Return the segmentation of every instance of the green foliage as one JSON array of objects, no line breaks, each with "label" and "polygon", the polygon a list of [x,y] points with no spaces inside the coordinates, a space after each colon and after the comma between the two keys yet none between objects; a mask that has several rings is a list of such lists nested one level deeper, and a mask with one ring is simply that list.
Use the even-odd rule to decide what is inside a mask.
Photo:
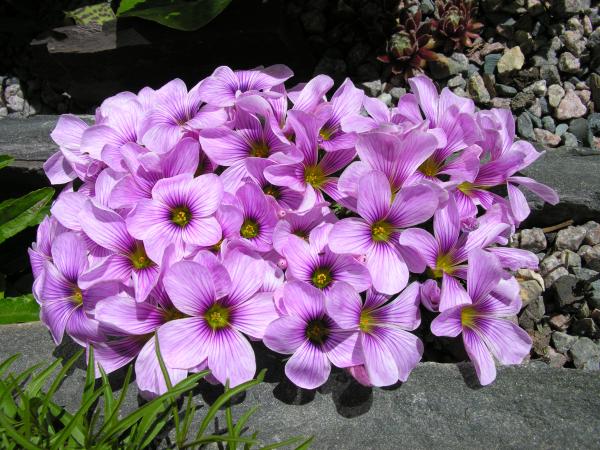
[{"label": "green foliage", "polygon": [[96,24],[101,25],[112,20],[116,20],[116,16],[111,7],[109,2],[104,1],[104,2],[92,5],[82,7],[69,11],[65,11],[65,15],[73,19],[77,25],[83,25]]},{"label": "green foliage", "polygon": [[[31,192],[17,199],[10,199],[0,202],[0,244],[24,229],[38,224],[48,212],[50,202],[54,194],[54,189],[50,188],[43,188],[38,190]],[[0,155],[0,169],[7,166],[13,161],[12,157],[4,155]]]},{"label": "green foliage", "polygon": [[39,320],[40,307],[31,294],[20,296],[19,297],[3,298],[3,292],[0,292],[0,324],[6,324],[28,322]]},{"label": "green foliage", "polygon": [[117,17],[137,17],[157,22],[165,26],[179,30],[186,31],[194,31],[204,26],[212,20],[218,15],[227,7],[231,0],[121,0],[117,13]]},{"label": "green foliage", "polygon": [[[94,353],[91,347],[88,353],[88,368],[80,408],[72,414],[55,402],[54,396],[69,370],[83,354],[83,349],[65,363],[52,380],[52,376],[61,365],[63,360],[56,360],[45,368],[34,366],[17,375],[11,373],[5,374],[20,355],[15,355],[0,363],[0,444],[2,448],[10,450],[19,448],[35,450],[42,449],[134,449],[155,448],[162,442],[166,442],[168,448],[187,449],[199,449],[210,443],[220,443],[229,450],[241,448],[250,449],[258,445],[256,432],[248,437],[244,435],[247,421],[256,410],[252,409],[241,415],[235,424],[229,401],[235,396],[262,382],[265,374],[264,370],[253,380],[231,389],[227,389],[206,411],[199,425],[195,425],[198,406],[194,404],[192,391],[209,371],[197,372],[172,387],[157,344],[157,355],[169,388],[166,393],[147,402],[123,418],[121,409],[131,380],[132,364],[128,368],[121,393],[116,395],[113,391],[106,374],[100,369],[101,377],[97,382],[94,375]],[[308,448],[312,440],[298,437],[279,442],[261,448],[270,449],[294,446],[298,449]],[[218,412],[224,406],[227,428],[226,434],[211,434],[207,432],[208,426],[216,420]],[[49,385],[48,391],[42,389]],[[186,401],[181,401],[185,395]]]}]

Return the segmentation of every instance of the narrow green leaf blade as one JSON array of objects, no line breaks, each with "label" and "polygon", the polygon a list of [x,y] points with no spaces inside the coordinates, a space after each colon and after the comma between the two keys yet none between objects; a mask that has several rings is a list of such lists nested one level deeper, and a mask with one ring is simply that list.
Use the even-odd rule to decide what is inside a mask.
[{"label": "narrow green leaf blade", "polygon": [[218,15],[227,7],[232,0],[122,0],[117,11],[117,16],[122,17],[137,17],[156,22],[168,27],[184,31],[194,31],[204,26],[212,20]]},{"label": "narrow green leaf blade", "polygon": [[14,158],[8,155],[0,155],[0,169],[1,169],[11,164],[14,160]]},{"label": "narrow green leaf blade", "polygon": [[30,322],[39,320],[40,308],[38,304],[31,293],[23,296],[0,299],[0,324],[6,324]]},{"label": "narrow green leaf blade", "polygon": [[43,188],[38,190],[31,192],[17,199],[10,199],[0,203],[0,243],[13,236],[24,229],[30,226],[35,225],[42,219],[41,213],[51,200],[54,193],[54,188]]}]

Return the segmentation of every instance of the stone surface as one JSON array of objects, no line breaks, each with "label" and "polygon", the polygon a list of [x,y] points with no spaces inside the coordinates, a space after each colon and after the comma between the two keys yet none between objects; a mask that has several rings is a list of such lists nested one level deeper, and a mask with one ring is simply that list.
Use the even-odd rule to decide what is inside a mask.
[{"label": "stone surface", "polygon": [[587,108],[573,90],[568,90],[565,95],[560,102],[555,112],[555,117],[560,120],[566,120],[574,118],[578,118],[583,116],[587,113]]},{"label": "stone surface", "polygon": [[569,249],[567,250],[577,251],[581,245],[586,235],[587,231],[584,227],[578,226],[570,226],[566,228],[559,231],[556,238],[555,244],[556,250],[562,250]]},{"label": "stone surface", "polygon": [[579,339],[578,337],[569,335],[569,334],[562,332],[554,332],[552,335],[552,341],[557,351],[561,353],[567,353]]},{"label": "stone surface", "polygon": [[468,84],[468,91],[471,97],[475,101],[482,104],[486,104],[490,102],[491,98],[490,94],[486,88],[483,78],[477,73],[469,77]]},{"label": "stone surface", "polygon": [[578,73],[581,67],[581,64],[578,58],[569,52],[565,52],[560,55],[558,66],[561,71],[567,73]]},{"label": "stone surface", "polygon": [[532,228],[530,229],[523,229],[520,234],[520,248],[531,251],[531,252],[538,253],[546,249],[547,245],[545,234],[541,228]]},{"label": "stone surface", "polygon": [[548,87],[548,94],[549,102],[550,106],[556,108],[560,103],[565,94],[564,90],[559,84],[553,84]]},{"label": "stone surface", "polygon": [[[593,246],[583,246],[580,250],[578,253],[582,258],[584,263],[587,268],[597,271],[600,271],[600,244]],[[586,247],[585,250],[583,247]]]},{"label": "stone surface", "polygon": [[[281,367],[272,366],[265,383],[249,391],[241,402],[233,408],[234,414],[241,414],[255,405],[260,407],[248,424],[251,430],[260,430],[260,437],[265,443],[295,435],[315,435],[312,448],[376,449],[417,448],[489,448],[491,442],[506,448],[593,448],[597,446],[597,431],[600,427],[600,395],[600,377],[591,372],[552,368],[540,362],[521,366],[499,367],[496,381],[485,388],[479,387],[471,364],[448,364],[422,363],[414,370],[406,383],[390,389],[364,388],[354,383],[342,372],[334,372],[327,383],[316,392],[299,390],[281,380]],[[56,350],[46,331],[38,324],[0,326],[0,360],[18,352],[24,356],[13,365],[17,371],[38,362],[49,362],[53,353],[68,356],[72,350],[68,345]],[[83,360],[57,392],[57,401],[72,410],[79,398],[84,380]],[[202,384],[199,390],[208,400],[219,389]],[[136,396],[127,396],[124,409],[130,410],[138,404]],[[259,357],[259,367],[263,367],[268,357]],[[195,401],[204,402],[200,394]]]},{"label": "stone surface", "polygon": [[545,145],[549,147],[557,147],[561,142],[561,138],[555,134],[545,129],[535,128],[533,130],[536,141]]},{"label": "stone surface", "polygon": [[512,72],[516,70],[520,70],[523,66],[525,61],[525,58],[519,46],[514,47],[506,50],[498,62],[496,68],[499,74],[504,74]]},{"label": "stone surface", "polygon": [[563,147],[548,151],[529,167],[524,169],[522,173],[554,188],[560,196],[560,203],[554,206],[545,204],[533,195],[525,193],[532,209],[532,214],[522,226],[550,226],[572,218],[577,223],[583,223],[588,220],[597,220],[600,214],[600,155],[580,148],[569,148]]},{"label": "stone surface", "polygon": [[597,371],[600,370],[600,347],[595,344],[590,338],[582,337],[577,340],[572,346],[569,351],[574,363],[575,367],[593,371]]}]

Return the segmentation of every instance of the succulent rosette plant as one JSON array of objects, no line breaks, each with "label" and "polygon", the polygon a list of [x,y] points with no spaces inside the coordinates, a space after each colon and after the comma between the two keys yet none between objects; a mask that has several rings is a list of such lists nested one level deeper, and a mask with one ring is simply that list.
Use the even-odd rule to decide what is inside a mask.
[{"label": "succulent rosette plant", "polygon": [[42,309],[41,318],[58,344],[66,333],[80,345],[95,348],[96,362],[107,373],[134,362],[140,391],[151,397],[167,390],[157,355],[158,347],[172,381],[209,368],[212,381],[233,387],[253,378],[257,369],[253,343],[260,340],[272,351],[289,356],[284,373],[299,387],[316,388],[325,382],[333,366],[346,370],[364,385],[387,386],[406,379],[423,354],[424,344],[414,332],[421,326],[421,307],[438,314],[431,325],[433,335],[462,337],[483,385],[495,379],[494,359],[503,364],[519,363],[527,356],[532,340],[509,320],[521,306],[512,270],[537,267],[537,258],[529,252],[504,247],[509,237],[529,211],[521,185],[551,203],[559,201],[555,191],[517,173],[541,155],[527,142],[515,141],[513,117],[501,110],[476,112],[473,103],[444,90],[440,95],[432,81],[422,75],[409,80],[412,89],[391,112],[380,100],[368,98],[347,79],[329,98],[334,81],[321,74],[307,83],[287,89],[284,83],[293,73],[285,66],[238,71],[222,67],[190,89],[177,79],[157,90],[121,93],[104,101],[97,111],[95,124],[89,125],[72,115],[62,116],[51,136],[60,148],[44,167],[52,184],[66,184],[40,228],[30,253],[35,279],[33,292]]}]

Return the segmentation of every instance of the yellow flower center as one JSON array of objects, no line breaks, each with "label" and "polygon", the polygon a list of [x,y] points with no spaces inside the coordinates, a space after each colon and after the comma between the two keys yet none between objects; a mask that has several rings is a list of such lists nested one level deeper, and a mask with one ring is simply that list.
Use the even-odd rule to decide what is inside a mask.
[{"label": "yellow flower center", "polygon": [[435,278],[442,278],[444,272],[449,275],[455,273],[455,268],[453,260],[450,254],[440,254],[436,261],[436,268],[432,271]]},{"label": "yellow flower center", "polygon": [[372,311],[368,310],[363,310],[360,315],[359,322],[359,329],[364,332],[367,333],[371,332],[374,326],[374,319],[372,316]]},{"label": "yellow flower center", "polygon": [[320,130],[319,134],[322,139],[326,141],[330,140],[335,131],[333,128],[325,126]]},{"label": "yellow flower center", "polygon": [[312,282],[314,286],[320,289],[323,289],[329,285],[333,281],[332,278],[330,269],[326,268],[319,268],[315,270],[312,276]]},{"label": "yellow flower center", "polygon": [[138,242],[135,249],[129,256],[130,259],[135,269],[145,269],[155,264],[146,254],[144,246],[142,242]]},{"label": "yellow flower center", "polygon": [[324,343],[327,338],[329,334],[329,330],[325,322],[321,319],[316,319],[309,322],[306,328],[305,332],[306,336],[312,343],[316,344],[320,344]]},{"label": "yellow flower center", "polygon": [[184,207],[176,207],[171,210],[171,221],[182,228],[188,225],[192,218],[192,215],[188,207],[182,206]]},{"label": "yellow flower center", "polygon": [[79,305],[83,303],[83,297],[81,289],[77,286],[76,285],[73,289],[72,299],[75,304]]},{"label": "yellow flower center", "polygon": [[210,327],[214,330],[221,329],[229,325],[229,320],[230,314],[229,309],[217,303],[213,304],[206,312],[204,316],[206,321]]},{"label": "yellow flower center", "polygon": [[315,166],[309,166],[305,168],[304,175],[305,181],[309,184],[315,188],[321,187],[326,180],[326,178],[321,168],[317,165]]},{"label": "yellow flower center", "polygon": [[432,158],[430,157],[424,161],[418,169],[420,172],[427,176],[432,177],[436,176],[439,172],[440,168],[439,164]]},{"label": "yellow flower center", "polygon": [[261,141],[262,142],[256,142],[252,144],[251,145],[251,150],[250,152],[251,156],[256,157],[265,158],[269,156],[270,150],[267,144],[266,143]]},{"label": "yellow flower center", "polygon": [[259,233],[259,226],[257,222],[251,219],[245,219],[241,227],[240,232],[241,236],[248,239],[255,238]]},{"label": "yellow flower center", "polygon": [[393,226],[389,223],[383,220],[373,223],[371,228],[371,232],[373,240],[378,241],[388,241],[391,235],[394,230]]},{"label": "yellow flower center", "polygon": [[477,312],[474,308],[470,306],[465,306],[461,311],[461,323],[463,327],[472,328],[475,326],[475,320],[477,316]]}]

